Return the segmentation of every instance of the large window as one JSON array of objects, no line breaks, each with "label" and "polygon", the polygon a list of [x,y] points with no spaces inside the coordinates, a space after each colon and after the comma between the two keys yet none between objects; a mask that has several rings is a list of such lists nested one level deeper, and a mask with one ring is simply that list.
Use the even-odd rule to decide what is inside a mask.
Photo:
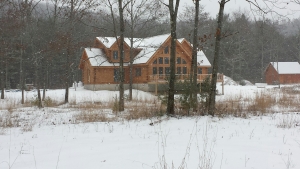
[{"label": "large window", "polygon": [[164,48],[164,54],[168,54],[169,52],[169,46],[168,46]]},{"label": "large window", "polygon": [[118,51],[113,51],[113,59],[117,60],[118,58]]},{"label": "large window", "polygon": [[119,78],[120,75],[120,73],[119,69],[114,69],[114,82],[119,82],[120,76]]},{"label": "large window", "polygon": [[165,67],[165,74],[170,74],[170,67]]},{"label": "large window", "polygon": [[187,67],[183,67],[183,74],[187,74]]},{"label": "large window", "polygon": [[141,76],[141,68],[136,68],[135,71],[135,75],[136,77]]},{"label": "large window", "polygon": [[156,75],[157,73],[157,67],[153,67],[153,75]]},{"label": "large window", "polygon": [[177,57],[177,64],[181,64],[181,57]]},{"label": "large window", "polygon": [[159,64],[163,64],[163,57],[159,57],[158,60]]},{"label": "large window", "polygon": [[169,57],[165,57],[164,60],[164,64],[169,64]]},{"label": "large window", "polygon": [[159,74],[163,74],[163,67],[159,67]]}]

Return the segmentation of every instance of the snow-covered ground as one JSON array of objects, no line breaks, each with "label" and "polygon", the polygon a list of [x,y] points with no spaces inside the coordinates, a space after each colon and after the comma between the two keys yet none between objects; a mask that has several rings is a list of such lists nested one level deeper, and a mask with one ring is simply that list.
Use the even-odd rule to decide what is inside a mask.
[{"label": "snow-covered ground", "polygon": [[[272,113],[261,116],[251,116],[247,118],[239,118],[228,116],[223,118],[204,116],[183,117],[179,118],[157,117],[145,120],[136,120],[128,121],[120,118],[112,122],[74,123],[72,116],[82,110],[64,105],[39,109],[32,107],[9,108],[19,106],[21,92],[7,92],[5,100],[0,100],[0,112],[2,116],[0,120],[4,120],[3,114],[8,113],[19,115],[20,120],[20,127],[0,128],[0,169],[49,169],[80,169],[84,168],[93,169],[116,169],[120,168],[124,169],[143,168],[155,169],[168,168],[238,169],[242,168],[257,169],[275,169],[300,168],[300,116],[299,112],[288,112],[284,110],[279,113]],[[73,104],[88,103],[102,103],[111,101],[117,96],[119,92],[107,91],[88,91],[78,87],[77,90],[70,89],[70,100]],[[225,95],[216,96],[218,100],[223,100],[229,97],[253,97],[255,93],[263,91],[271,87],[259,88],[255,86],[239,86],[233,85],[225,85]],[[64,90],[49,90],[46,95],[61,103],[64,98]],[[158,98],[150,93],[134,90],[134,97],[138,100],[148,100]],[[25,97],[28,101],[35,97],[35,92],[26,92]],[[25,125],[31,125],[32,130],[24,130]],[[283,124],[292,124],[288,127],[284,127]],[[218,91],[222,87],[218,85]],[[149,124],[154,122],[154,126]]]}]

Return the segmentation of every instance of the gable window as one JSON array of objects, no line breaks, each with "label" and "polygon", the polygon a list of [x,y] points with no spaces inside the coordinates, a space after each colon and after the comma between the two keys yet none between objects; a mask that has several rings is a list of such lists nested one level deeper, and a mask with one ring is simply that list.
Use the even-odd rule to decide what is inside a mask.
[{"label": "gable window", "polygon": [[113,59],[116,59],[114,60],[118,59],[118,51],[113,51]]},{"label": "gable window", "polygon": [[153,62],[153,64],[157,64],[157,60],[156,58]]},{"label": "gable window", "polygon": [[119,69],[114,69],[114,82],[119,82],[119,77],[120,79],[119,74]]},{"label": "gable window", "polygon": [[181,57],[177,57],[177,64],[181,64]]},{"label": "gable window", "polygon": [[169,59],[170,58],[166,57],[164,59],[164,64],[169,64]]},{"label": "gable window", "polygon": [[164,48],[164,54],[168,54],[169,52],[169,46],[168,46]]},{"label": "gable window", "polygon": [[159,74],[163,74],[163,67],[159,67]]},{"label": "gable window", "polygon": [[163,64],[163,57],[159,57],[158,60],[159,64]]},{"label": "gable window", "polygon": [[183,58],[182,60],[182,64],[187,64],[187,63]]},{"label": "gable window", "polygon": [[177,73],[175,74],[181,74],[181,67],[177,67]]},{"label": "gable window", "polygon": [[202,68],[198,68],[198,74],[202,74]]},{"label": "gable window", "polygon": [[165,74],[170,74],[170,67],[165,67]]},{"label": "gable window", "polygon": [[156,75],[157,73],[157,67],[153,67],[153,75]]},{"label": "gable window", "polygon": [[136,68],[135,71],[135,75],[136,77],[141,76],[141,68]]},{"label": "gable window", "polygon": [[183,74],[187,74],[187,67],[183,67]]}]

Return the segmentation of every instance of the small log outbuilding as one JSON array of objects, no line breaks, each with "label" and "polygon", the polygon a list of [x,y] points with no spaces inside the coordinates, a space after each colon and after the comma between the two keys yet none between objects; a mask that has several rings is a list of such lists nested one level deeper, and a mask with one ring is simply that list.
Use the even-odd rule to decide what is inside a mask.
[{"label": "small log outbuilding", "polygon": [[300,64],[297,62],[270,62],[265,72],[265,75],[266,83],[270,85],[275,84],[279,84],[277,83],[283,84],[287,84],[300,83]]},{"label": "small log outbuilding", "polygon": [[[133,41],[134,42],[132,51],[134,59],[133,64],[133,88],[146,91],[159,91],[158,84],[165,84],[170,72],[170,51],[171,39],[170,34],[168,34],[145,38],[134,38]],[[118,86],[119,82],[118,78],[119,68],[119,57],[120,52],[118,46],[119,38],[113,37],[97,37],[94,42],[94,46],[89,48],[85,48],[82,55],[79,67],[82,71],[82,80],[85,89],[94,90],[118,90]],[[192,45],[185,39],[178,39],[176,42],[176,79],[181,80],[188,79],[190,71],[192,58]],[[198,67],[198,79],[199,83],[209,76],[208,71],[211,65],[204,53],[202,51],[198,51],[197,55]],[[124,88],[128,88],[130,73],[129,65],[130,59],[130,39],[125,37],[124,50],[125,55],[124,60],[125,82]],[[223,81],[223,75],[219,75],[219,81]]]}]

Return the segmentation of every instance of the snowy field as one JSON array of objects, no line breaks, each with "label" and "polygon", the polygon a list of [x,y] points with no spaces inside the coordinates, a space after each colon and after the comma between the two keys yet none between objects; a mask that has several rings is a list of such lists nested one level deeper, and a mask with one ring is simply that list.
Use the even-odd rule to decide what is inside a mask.
[{"label": "snowy field", "polygon": [[[21,92],[6,92],[6,99],[0,101],[0,110],[2,123],[5,119],[5,114],[9,113],[13,116],[17,116],[19,120],[17,127],[0,127],[0,169],[84,169],[120,169],[146,168],[153,169],[171,169],[175,168],[186,169],[238,169],[242,168],[255,169],[300,169],[300,114],[291,110],[288,106],[274,106],[273,112],[258,116],[250,115],[244,118],[231,116],[221,117],[197,116],[174,118],[169,118],[165,116],[151,118],[144,120],[126,120],[118,117],[109,122],[93,122],[85,123],[74,121],[74,117],[84,109],[74,106],[86,103],[98,104],[113,101],[119,92],[107,91],[88,91],[78,87],[77,90],[70,89],[70,104],[40,109],[30,106],[22,108],[19,104]],[[225,85],[225,95],[218,95],[216,100],[228,100],[234,98],[238,99],[255,97],[257,93],[271,90],[276,95],[281,95],[273,86],[258,88],[254,86],[247,86]],[[152,94],[134,90],[134,100],[144,100],[148,101],[158,99]],[[64,90],[50,90],[45,94],[58,102],[62,102],[64,98]],[[25,100],[32,100],[35,96],[36,92],[26,92]],[[104,111],[109,116],[114,116],[113,112],[108,107]],[[222,87],[218,85],[218,91]]]}]

